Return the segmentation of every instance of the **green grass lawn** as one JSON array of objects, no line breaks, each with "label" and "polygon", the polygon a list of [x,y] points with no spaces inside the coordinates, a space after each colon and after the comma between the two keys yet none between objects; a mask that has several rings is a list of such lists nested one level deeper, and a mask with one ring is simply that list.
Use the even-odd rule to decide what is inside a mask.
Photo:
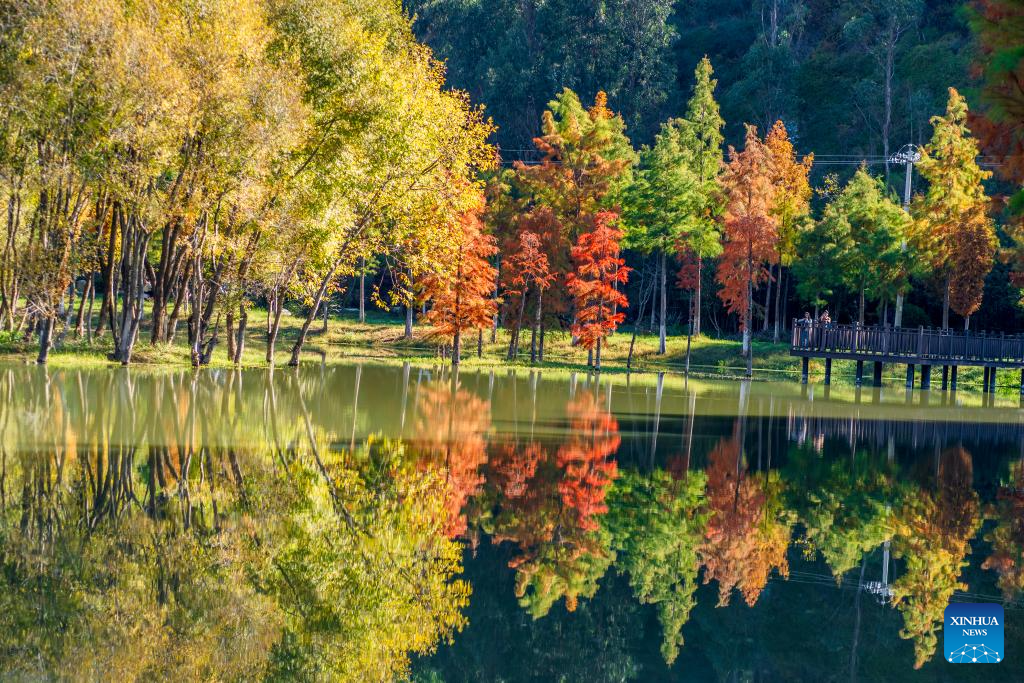
[{"label": "green grass lawn", "polygon": [[[367,358],[389,361],[433,362],[439,358],[440,341],[427,326],[416,324],[412,340],[404,338],[404,320],[378,311],[368,312],[366,323],[359,323],[354,311],[331,317],[325,332],[319,319],[310,329],[303,358],[320,360]],[[690,372],[699,376],[740,377],[746,370],[738,339],[701,336],[692,339]],[[668,340],[668,354],[658,355],[658,336],[644,331],[637,335],[632,369],[641,372],[681,372],[685,366],[686,337],[674,329]],[[109,333],[91,343],[76,337],[72,329],[51,352],[49,363],[55,367],[81,367],[114,365],[107,357],[113,348]],[[501,329],[492,343],[490,330],[484,333],[482,356],[477,358],[477,336],[464,339],[463,367],[529,366],[529,330],[523,332],[519,359],[507,362],[508,331]],[[150,345],[148,328],[144,322],[133,356],[133,366],[178,368],[190,366],[186,327],[181,323],[172,344]],[[800,360],[790,356],[788,344],[754,340],[754,379],[783,379],[791,381],[799,377]],[[549,331],[546,336],[544,368],[574,370],[586,368],[587,350],[573,346],[568,331]],[[250,315],[242,367],[265,367],[265,311],[254,310]],[[602,372],[624,372],[633,329],[625,328],[608,338],[602,351]],[[34,363],[38,350],[37,342],[13,334],[0,332],[0,358]],[[274,356],[278,365],[286,363],[303,318],[285,315]],[[852,386],[855,372],[853,361],[836,361],[833,365],[833,383]],[[962,390],[981,386],[981,368],[961,368],[958,385]],[[1018,393],[1019,373],[1003,371],[999,377],[1001,394]],[[229,368],[223,328],[210,365]],[[885,383],[903,385],[906,366],[885,366]],[[823,361],[810,361],[811,382],[820,382],[824,372]],[[933,388],[940,389],[941,367],[933,368]],[[870,380],[870,364],[864,373]]]}]

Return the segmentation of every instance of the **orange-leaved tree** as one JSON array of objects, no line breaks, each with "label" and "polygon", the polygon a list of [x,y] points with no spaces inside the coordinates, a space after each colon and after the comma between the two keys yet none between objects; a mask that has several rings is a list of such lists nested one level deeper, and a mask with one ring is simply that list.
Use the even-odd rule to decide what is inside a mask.
[{"label": "orange-leaved tree", "polygon": [[580,235],[571,252],[575,270],[567,275],[567,287],[574,298],[576,309],[576,321],[572,327],[573,334],[578,337],[579,343],[590,351],[588,363],[599,370],[600,366],[602,340],[624,320],[625,314],[617,309],[628,307],[628,300],[625,294],[618,289],[617,285],[627,283],[630,270],[620,256],[620,242],[624,234],[614,225],[617,215],[613,212],[603,211],[596,215],[593,229]]},{"label": "orange-leaved tree", "polygon": [[517,314],[511,336],[508,352],[508,360],[514,359],[518,355],[519,337],[528,297],[534,293],[534,320],[532,328],[531,349],[531,362],[537,362],[537,340],[543,313],[543,294],[557,278],[557,274],[551,272],[548,257],[543,248],[541,237],[535,232],[524,230],[518,236],[516,249],[507,260],[504,268],[505,296],[518,299]]},{"label": "orange-leaved tree", "polygon": [[[791,266],[796,256],[796,242],[800,231],[810,210],[811,189],[808,178],[813,162],[813,153],[798,161],[793,145],[782,121],[777,121],[765,139],[765,147],[770,159],[772,181],[775,189],[772,214],[776,217],[778,226],[777,253],[773,260],[776,268],[773,339],[779,342],[783,313],[782,309],[782,268]],[[764,330],[767,331],[770,317],[767,310],[771,302],[766,297],[766,310],[764,318]]]},{"label": "orange-leaved tree", "polygon": [[427,316],[428,322],[433,325],[435,333],[452,340],[452,365],[458,365],[460,361],[462,333],[469,330],[481,330],[491,325],[498,303],[493,296],[497,272],[490,260],[498,251],[493,237],[484,233],[479,208],[465,212],[460,218],[460,230],[452,249],[449,273],[431,277],[424,284],[426,297],[434,303]]},{"label": "orange-leaved tree", "polygon": [[729,152],[730,160],[721,178],[726,204],[723,225],[725,243],[716,278],[722,287],[719,296],[730,312],[738,315],[743,336],[743,352],[747,360],[747,376],[752,376],[752,355],[750,346],[754,287],[771,278],[767,266],[777,257],[778,219],[774,213],[775,189],[772,182],[772,171],[770,157],[765,146],[758,137],[756,127],[747,125],[744,150],[738,151],[730,145]]}]

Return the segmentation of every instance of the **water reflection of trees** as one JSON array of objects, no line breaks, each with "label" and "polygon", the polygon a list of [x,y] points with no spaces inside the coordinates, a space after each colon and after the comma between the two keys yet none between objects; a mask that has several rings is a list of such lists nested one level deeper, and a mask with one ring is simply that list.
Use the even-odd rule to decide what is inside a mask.
[{"label": "water reflection of trees", "polygon": [[610,546],[611,534],[600,524],[600,517],[606,513],[605,496],[618,471],[613,456],[620,443],[617,423],[610,413],[602,409],[593,393],[585,391],[569,402],[567,410],[570,428],[568,439],[555,449],[537,442],[497,444],[493,449],[487,468],[492,473],[485,491],[483,527],[495,543],[512,542],[519,550],[508,566],[516,571],[516,593],[521,605],[536,618],[546,615],[557,601],[564,597],[567,610],[574,611],[579,598],[594,597],[599,581],[615,558]]},{"label": "water reflection of trees", "polygon": [[[276,425],[284,439],[274,447],[255,452],[207,445],[196,415],[160,416],[173,438],[161,443],[123,442],[128,432],[110,429],[99,406],[95,432],[72,433],[56,421],[49,448],[4,453],[0,481],[0,669],[6,678],[134,680],[153,677],[181,680],[284,678],[289,679],[385,680],[405,672],[411,652],[428,652],[462,625],[470,587],[459,579],[462,549],[445,535],[450,522],[444,469],[417,465],[400,443],[372,439],[353,450],[332,448],[323,433],[302,420]],[[61,401],[51,403],[59,415]]]},{"label": "water reflection of trees", "polygon": [[[570,612],[615,580],[658,616],[663,658],[670,663],[678,656],[704,582],[725,606],[737,590],[750,608],[759,604],[770,581],[786,578],[793,550],[824,561],[837,583],[865,591],[865,567],[891,548],[895,579],[878,590],[898,614],[919,666],[934,655],[943,608],[964,586],[963,572],[982,518],[970,453],[958,445],[909,467],[887,454],[849,448],[839,459],[817,439],[796,440],[773,470],[754,417],[713,424],[715,439],[694,440],[694,396],[683,419],[682,452],[659,465],[655,436],[643,466],[622,467],[616,457],[623,439],[608,393],[590,384],[574,386],[559,403],[532,378],[527,393],[484,376],[438,377],[405,368],[390,397],[401,395],[400,410],[384,401],[396,435],[404,430],[406,443],[365,436],[383,405],[368,388],[380,383],[373,371],[138,375],[56,373],[18,388],[17,409],[0,408],[0,625],[1,671],[26,677],[105,676],[380,678],[404,671],[410,652],[426,652],[463,625],[470,587],[458,577],[464,545],[492,544],[506,554],[520,607],[534,618],[564,618],[559,602]],[[995,572],[1005,599],[1016,599],[1024,582],[1024,469],[1015,463],[995,502],[986,508],[991,551],[981,568]],[[511,428],[502,428],[494,404],[510,394],[517,414]],[[32,431],[36,445],[26,450],[12,434]],[[0,376],[0,393],[10,397],[16,378]]]}]

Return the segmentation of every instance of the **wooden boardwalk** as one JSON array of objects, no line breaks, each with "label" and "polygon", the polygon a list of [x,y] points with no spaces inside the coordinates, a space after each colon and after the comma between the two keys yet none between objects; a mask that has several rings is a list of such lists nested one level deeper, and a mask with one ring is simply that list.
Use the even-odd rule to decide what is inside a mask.
[{"label": "wooden boardwalk", "polygon": [[790,355],[802,357],[802,381],[807,382],[809,358],[825,359],[825,384],[831,383],[831,361],[838,359],[857,361],[856,384],[863,384],[864,362],[874,362],[873,383],[880,386],[883,363],[907,364],[907,387],[913,387],[916,365],[921,368],[921,389],[930,388],[932,366],[942,366],[942,390],[956,389],[958,368],[962,366],[984,367],[983,391],[994,393],[998,369],[1019,369],[1021,373],[1021,393],[1024,394],[1024,335],[999,335],[927,328],[895,328],[888,326],[871,326],[806,323],[798,319],[793,321]]}]

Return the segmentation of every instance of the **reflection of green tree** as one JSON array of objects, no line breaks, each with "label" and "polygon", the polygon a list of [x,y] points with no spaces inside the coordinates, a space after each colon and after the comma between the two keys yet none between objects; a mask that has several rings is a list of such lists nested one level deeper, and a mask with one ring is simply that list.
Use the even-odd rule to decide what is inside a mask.
[{"label": "reflection of green tree", "polygon": [[682,629],[688,620],[695,601],[694,595],[699,567],[698,549],[703,539],[707,517],[703,502],[706,479],[703,473],[691,473],[684,479],[677,481],[665,471],[657,470],[648,476],[634,471],[623,472],[609,493],[610,511],[604,522],[613,537],[613,546],[617,552],[617,565],[620,572],[628,574],[631,587],[639,602],[656,605],[663,632],[661,653],[670,665],[676,658],[683,643]]},{"label": "reflection of green tree", "polygon": [[0,668],[5,676],[31,678],[135,680],[139,679],[208,680],[300,679],[383,680],[406,672],[409,652],[427,652],[465,623],[460,611],[468,602],[469,585],[452,579],[460,570],[461,547],[443,537],[446,516],[442,473],[415,469],[398,444],[372,442],[355,453],[278,451],[273,457],[251,457],[217,449],[138,449],[147,456],[136,461],[136,449],[122,446],[63,451],[59,457],[37,452],[7,463],[4,499],[10,502],[0,520]]},{"label": "reflection of green tree", "polygon": [[793,446],[786,470],[789,504],[795,509],[804,526],[803,542],[809,554],[819,550],[838,582],[847,571],[860,564],[864,554],[879,546],[892,536],[891,506],[893,501],[891,480],[885,471],[871,461],[868,453],[858,454],[856,465],[844,460],[824,459],[811,448]]},{"label": "reflection of green tree", "polygon": [[996,526],[985,538],[992,546],[992,551],[982,565],[982,569],[994,569],[998,575],[997,583],[1007,601],[1016,599],[1024,590],[1024,492],[1024,462],[1018,461],[1010,464],[1010,477],[1006,485],[1000,487],[994,511]]},{"label": "reflection of green tree", "polygon": [[961,447],[946,450],[941,456],[935,492],[923,489],[905,498],[895,517],[894,553],[906,561],[904,572],[892,585],[894,603],[905,621],[900,636],[913,641],[915,653],[915,668],[919,668],[932,657],[937,646],[937,631],[943,620],[944,611],[955,590],[966,590],[967,586],[959,581],[961,570],[968,564],[969,542],[981,524],[978,497],[972,486],[973,471],[971,454]]}]

